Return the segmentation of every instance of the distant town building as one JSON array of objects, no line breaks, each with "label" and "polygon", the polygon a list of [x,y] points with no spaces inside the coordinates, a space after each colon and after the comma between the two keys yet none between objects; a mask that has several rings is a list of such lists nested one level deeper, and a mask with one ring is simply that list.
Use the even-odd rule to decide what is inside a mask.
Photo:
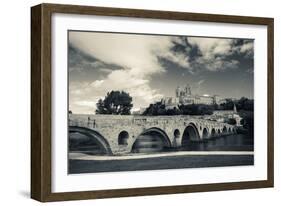
[{"label": "distant town building", "polygon": [[183,87],[178,86],[176,89],[175,93],[175,97],[166,97],[161,100],[162,103],[166,105],[166,108],[172,108],[176,107],[180,104],[186,105],[193,104],[205,104],[209,105],[218,104],[219,100],[218,95],[210,95],[204,94],[206,95],[193,94],[191,88],[189,84],[188,84]]},{"label": "distant town building", "polygon": [[161,103],[164,104],[166,109],[170,109],[177,108],[179,104],[180,103],[178,98],[172,97],[164,97],[163,99],[162,97]]},{"label": "distant town building", "polygon": [[214,111],[212,115],[211,115],[206,118],[220,122],[228,122],[229,119],[235,119],[236,123],[236,126],[241,126],[241,121],[242,119],[238,113],[236,107],[235,103],[233,109],[234,110],[218,110]]},{"label": "distant town building", "polygon": [[217,103],[218,105],[227,103],[226,99],[221,99],[220,100],[219,99]]}]

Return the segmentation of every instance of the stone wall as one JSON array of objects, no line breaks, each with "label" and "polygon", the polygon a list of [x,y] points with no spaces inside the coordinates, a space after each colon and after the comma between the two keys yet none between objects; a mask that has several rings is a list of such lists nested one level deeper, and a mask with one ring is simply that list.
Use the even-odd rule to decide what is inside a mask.
[{"label": "stone wall", "polygon": [[[208,135],[204,137],[209,139],[211,135],[211,131],[214,127],[218,136],[218,130],[222,131],[225,126],[228,132],[230,128],[233,133],[235,128],[231,125],[203,119],[201,116],[155,116],[151,117],[145,116],[121,115],[82,115],[71,114],[69,117],[69,126],[74,126],[83,127],[94,130],[101,134],[108,142],[113,154],[118,154],[127,153],[131,151],[132,147],[138,136],[147,130],[152,128],[159,131],[163,131],[169,139],[172,147],[176,147],[181,146],[181,142],[184,131],[188,125],[194,125],[198,131],[199,137],[198,141],[203,140],[203,132],[205,127],[208,132]],[[118,136],[122,131],[126,131],[129,134],[126,145],[122,145],[118,144]],[[177,132],[178,136],[175,138],[175,130],[179,130]]]}]

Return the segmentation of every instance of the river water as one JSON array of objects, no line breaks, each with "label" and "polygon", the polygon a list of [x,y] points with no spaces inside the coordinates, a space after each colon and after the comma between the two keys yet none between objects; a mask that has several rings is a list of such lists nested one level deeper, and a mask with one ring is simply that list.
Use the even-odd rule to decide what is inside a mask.
[{"label": "river water", "polygon": [[202,142],[192,142],[187,146],[179,148],[178,149],[178,150],[197,151],[254,151],[254,143],[253,138],[248,136],[249,135],[241,134],[233,134],[235,135],[230,135],[213,138]]},{"label": "river water", "polygon": [[[246,155],[181,155],[179,156],[175,155],[163,157],[155,157],[140,159],[112,160],[100,161],[102,160],[83,160],[71,159],[69,160],[68,169],[69,174],[89,173],[104,172],[130,171],[145,170],[173,169],[184,168],[194,168],[213,167],[254,165],[254,155],[250,155],[244,154]],[[254,151],[254,142],[252,138],[244,134],[236,134],[214,138],[207,141],[190,143],[188,146],[177,148],[178,151]],[[164,150],[160,153],[170,153],[171,149]],[[174,148],[172,152],[176,152]],[[154,150],[150,150],[151,154]]]}]

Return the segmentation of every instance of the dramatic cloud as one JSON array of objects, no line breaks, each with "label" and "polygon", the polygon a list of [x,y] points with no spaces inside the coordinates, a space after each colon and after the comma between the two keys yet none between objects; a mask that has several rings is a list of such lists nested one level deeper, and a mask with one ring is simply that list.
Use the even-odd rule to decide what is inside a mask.
[{"label": "dramatic cloud", "polygon": [[189,56],[185,55],[187,54],[181,53],[177,53],[169,51],[170,52],[163,53],[162,52],[161,57],[178,65],[183,68],[190,69],[191,69],[190,67]]},{"label": "dramatic cloud", "polygon": [[[170,65],[177,65],[177,68],[187,71],[191,74],[203,70],[215,72],[235,68],[239,65],[239,61],[231,56],[235,54],[242,54],[249,57],[253,55],[253,41],[241,42],[230,39],[185,37],[175,37],[151,35],[119,34],[92,32],[69,32],[69,57],[70,87],[69,100],[71,109],[78,113],[85,113],[94,112],[98,99],[104,97],[106,93],[112,90],[122,90],[127,92],[133,97],[134,109],[146,106],[164,96],[163,92],[151,87],[151,80],[153,76],[160,74],[164,74],[167,70],[163,61],[170,62]],[[198,81],[198,87],[203,84],[205,80]]]},{"label": "dramatic cloud", "polygon": [[163,72],[165,71],[157,59],[160,57],[166,58],[171,61],[182,66],[188,67],[188,58],[181,55],[171,52],[171,49],[174,45],[171,37],[165,36],[139,35],[118,34],[104,33],[78,32],[71,32],[69,35],[69,42],[77,48],[91,56],[109,64],[119,65],[125,69],[132,69],[134,73],[139,76],[144,76],[155,73]]},{"label": "dramatic cloud", "polygon": [[[79,56],[82,52],[95,60],[91,63],[86,63],[87,67],[98,68],[103,72],[108,74],[105,78],[96,80],[90,83],[87,89],[83,89],[83,97],[75,91],[71,97],[75,99],[75,95],[80,97],[81,101],[80,103],[79,100],[74,101],[77,105],[81,106],[85,105],[85,97],[87,100],[91,96],[104,96],[109,90],[123,90],[130,93],[134,100],[134,107],[146,106],[153,101],[158,100],[163,96],[159,91],[152,89],[149,84],[150,75],[166,72],[158,58],[163,58],[185,68],[189,67],[188,57],[182,54],[176,53],[171,50],[174,45],[172,37],[160,36],[138,35],[131,35],[103,33],[75,32],[71,32],[69,35],[69,40],[72,46],[79,50]],[[121,68],[113,70],[110,65],[117,65]],[[77,89],[81,92],[81,88]],[[105,67],[107,63],[108,67]]]},{"label": "dramatic cloud", "polygon": [[134,108],[138,108],[149,105],[150,103],[160,99],[164,96],[154,89],[149,86],[149,80],[141,78],[135,75],[132,70],[117,70],[112,72],[103,80],[96,80],[88,84],[74,84],[74,86],[70,88],[70,93],[69,97],[71,102],[73,102],[73,107],[81,113],[88,113],[87,108],[94,112],[96,107],[96,103],[99,98],[103,98],[106,94],[108,92],[112,90],[122,90],[127,92],[133,97],[134,103]]},{"label": "dramatic cloud", "polygon": [[[103,84],[96,84],[99,80],[95,81],[92,85],[95,91],[98,92],[104,93],[104,91],[108,91],[112,90],[112,88],[120,90],[123,90],[130,93],[130,95],[134,97],[134,101],[137,103],[140,102],[143,104],[147,105],[157,99],[161,98],[163,96],[156,91],[151,88],[150,88],[148,79],[144,79],[134,75],[130,70],[119,70],[111,73],[102,83]],[[142,105],[136,105],[135,106],[139,107]]]},{"label": "dramatic cloud", "polygon": [[[214,72],[237,68],[239,64],[239,60],[236,59],[238,54],[239,57],[243,56],[246,58],[253,58],[253,40],[232,39],[218,38],[187,37],[176,37],[173,39],[174,45],[173,50],[177,57],[178,62],[179,61],[183,63],[177,63],[184,68],[189,68],[190,73],[199,72],[203,70],[206,70]],[[173,59],[168,57],[165,59]]]},{"label": "dramatic cloud", "polygon": [[237,51],[235,44],[235,40],[231,39],[210,38],[188,37],[188,41],[193,47],[197,47],[200,52],[200,56],[194,60],[193,65],[199,68],[203,68],[208,70],[211,71],[219,71],[221,70],[237,68],[237,67],[239,63],[237,60],[229,58],[232,54],[233,55],[235,50]]},{"label": "dramatic cloud", "polygon": [[232,39],[228,39],[210,38],[190,37],[188,37],[188,42],[192,45],[198,46],[204,58],[208,59],[212,58],[217,55],[223,55],[225,56],[231,54],[233,41]]},{"label": "dramatic cloud", "polygon": [[248,57],[253,58],[254,50],[254,45],[253,41],[245,41],[245,43],[236,47],[236,51],[241,53],[245,54],[245,57]]}]

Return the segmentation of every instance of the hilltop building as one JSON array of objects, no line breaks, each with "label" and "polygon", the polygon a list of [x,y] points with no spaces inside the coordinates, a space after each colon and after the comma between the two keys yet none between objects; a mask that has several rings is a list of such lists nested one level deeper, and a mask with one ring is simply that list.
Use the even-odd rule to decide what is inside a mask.
[{"label": "hilltop building", "polygon": [[178,86],[175,91],[175,97],[166,97],[161,100],[162,103],[166,105],[166,108],[172,108],[176,107],[180,104],[186,105],[193,104],[205,104],[210,105],[217,104],[220,100],[218,99],[218,95],[205,95],[193,94],[191,88],[189,84],[188,84],[183,87]]},{"label": "hilltop building", "polygon": [[229,119],[235,119],[236,123],[236,126],[241,126],[241,121],[242,119],[238,113],[236,107],[236,106],[234,103],[233,110],[217,110],[213,112],[213,114],[205,118],[213,120],[220,122],[228,122]]}]

